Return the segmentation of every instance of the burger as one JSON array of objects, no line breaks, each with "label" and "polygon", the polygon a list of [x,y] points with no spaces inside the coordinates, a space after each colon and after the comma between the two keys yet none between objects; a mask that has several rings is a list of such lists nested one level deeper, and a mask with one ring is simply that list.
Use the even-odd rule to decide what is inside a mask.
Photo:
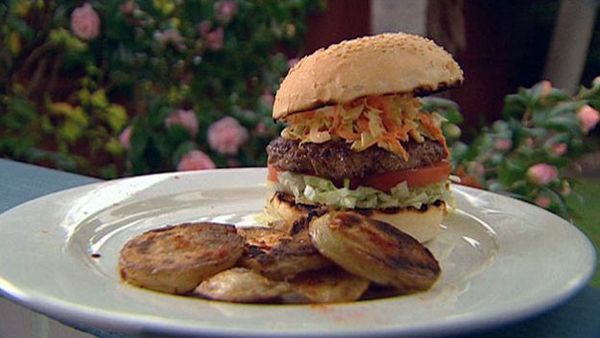
[{"label": "burger", "polygon": [[443,119],[439,114],[423,111],[420,96],[459,86],[463,80],[463,72],[451,55],[432,41],[423,37],[401,33],[394,33],[364,37],[339,43],[317,51],[299,61],[289,72],[282,82],[275,98],[272,118],[285,124],[280,137],[273,140],[267,147],[269,195],[266,210],[274,217],[292,220],[317,207],[338,210],[354,210],[371,218],[391,224],[421,242],[428,241],[437,235],[451,199],[449,175],[452,168],[448,162],[449,152],[441,128]]}]

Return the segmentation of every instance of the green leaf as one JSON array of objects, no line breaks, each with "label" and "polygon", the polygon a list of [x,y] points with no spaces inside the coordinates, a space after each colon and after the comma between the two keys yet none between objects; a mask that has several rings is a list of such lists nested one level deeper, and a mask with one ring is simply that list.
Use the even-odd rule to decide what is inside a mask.
[{"label": "green leaf", "polygon": [[535,125],[562,132],[568,132],[572,135],[577,135],[581,134],[581,129],[580,122],[572,116],[557,115],[547,119],[542,120],[534,121]]},{"label": "green leaf", "polygon": [[182,157],[186,154],[195,149],[197,149],[197,144],[191,141],[187,141],[180,144],[173,153],[171,162],[174,169],[176,167]]},{"label": "green leaf", "polygon": [[109,104],[104,89],[99,89],[92,93],[90,98],[90,102],[94,107],[99,108],[104,108]]},{"label": "green leaf", "polygon": [[452,147],[451,152],[451,160],[455,168],[456,168],[458,164],[465,162],[466,155],[469,150],[469,148],[465,143],[461,142],[455,142]]},{"label": "green leaf", "polygon": [[[545,117],[568,116],[575,116],[575,112],[583,105],[581,102],[562,102],[548,109],[543,111]],[[543,110],[534,111],[534,120],[536,115],[541,113]]]},{"label": "green leaf", "polygon": [[187,129],[182,126],[178,124],[174,124],[166,129],[166,140],[172,149],[178,148],[179,144],[186,142],[191,139],[191,136]]},{"label": "green leaf", "polygon": [[83,132],[81,125],[71,120],[66,120],[58,129],[58,134],[60,138],[71,144],[78,140],[81,136]]},{"label": "green leaf", "polygon": [[124,107],[120,105],[116,104],[110,104],[106,110],[107,116],[107,121],[113,132],[117,132],[123,129],[126,123],[128,118],[127,113]]},{"label": "green leaf", "polygon": [[528,106],[529,102],[529,98],[526,92],[521,90],[518,94],[507,95],[504,100],[504,104],[502,112],[502,116],[506,119],[513,118],[520,119],[526,110]]},{"label": "green leaf", "polygon": [[117,138],[111,138],[105,143],[104,147],[107,152],[112,155],[119,155],[124,154],[125,150]]},{"label": "green leaf", "polygon": [[569,212],[567,204],[564,198],[560,194],[553,190],[547,187],[543,187],[541,190],[542,193],[548,197],[549,197],[552,203],[549,209],[553,212],[564,218],[569,218]]},{"label": "green leaf", "polygon": [[86,43],[73,36],[70,32],[63,28],[57,28],[50,31],[49,36],[49,41],[57,45],[61,45],[65,47],[69,52],[74,53],[80,52],[84,51],[87,47]]},{"label": "green leaf", "polygon": [[5,114],[0,115],[0,126],[16,131],[28,128],[31,124],[35,123],[38,116],[37,110],[33,103],[26,99],[18,97],[9,98],[7,110]]},{"label": "green leaf", "polygon": [[82,128],[82,129],[88,126],[89,122],[89,118],[81,107],[75,107],[75,108],[68,112],[67,113],[67,117],[68,119]]},{"label": "green leaf", "polygon": [[502,185],[509,186],[515,182],[524,177],[525,172],[527,168],[521,161],[517,160],[512,160],[508,159],[502,163],[499,167],[498,172],[498,177]]}]

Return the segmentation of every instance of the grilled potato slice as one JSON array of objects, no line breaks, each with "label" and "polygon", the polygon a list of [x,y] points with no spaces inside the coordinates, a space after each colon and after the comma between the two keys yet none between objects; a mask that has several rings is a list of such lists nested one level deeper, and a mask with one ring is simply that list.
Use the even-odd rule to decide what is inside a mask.
[{"label": "grilled potato slice", "polygon": [[304,272],[290,281],[290,285],[293,292],[284,295],[283,301],[289,303],[331,303],[357,301],[368,288],[370,283],[368,279],[349,273],[339,268],[331,268],[326,270]]},{"label": "grilled potato slice", "polygon": [[148,231],[130,240],[122,249],[120,253],[119,267],[122,280],[141,287],[169,293],[180,294],[193,290],[202,280],[211,276],[234,265],[243,252],[243,239],[236,231],[233,225],[203,222],[201,223],[189,223]]},{"label": "grilled potato slice", "polygon": [[193,294],[205,298],[223,301],[247,303],[260,303],[274,301],[278,301],[282,295],[290,292],[289,284],[285,282],[269,280],[252,270],[240,267],[236,267],[219,273],[204,281],[194,290]]},{"label": "grilled potato slice", "polygon": [[238,230],[241,235],[245,238],[245,245],[244,252],[238,264],[241,266],[252,269],[265,277],[276,280],[286,280],[292,278],[301,272],[320,269],[327,267],[332,265],[331,261],[324,257],[320,253],[314,246],[309,236],[307,227],[299,229],[295,226],[290,234],[283,231],[270,228],[243,228]]},{"label": "grilled potato slice", "polygon": [[346,270],[381,285],[394,286],[400,293],[408,293],[426,290],[433,285],[440,275],[440,266],[429,250],[412,237],[390,225],[386,223],[369,219],[355,212],[332,211],[313,219],[310,223],[310,234],[313,242],[321,253]]}]

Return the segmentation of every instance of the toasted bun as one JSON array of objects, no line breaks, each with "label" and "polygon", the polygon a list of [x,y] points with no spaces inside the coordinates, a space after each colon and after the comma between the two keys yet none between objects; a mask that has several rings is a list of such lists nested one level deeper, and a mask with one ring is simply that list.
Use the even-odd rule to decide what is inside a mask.
[{"label": "toasted bun", "polygon": [[283,220],[285,223],[290,224],[299,219],[307,217],[311,208],[307,206],[295,203],[294,201],[294,197],[288,194],[281,192],[277,192],[268,198],[265,208],[265,213],[274,219]]},{"label": "toasted bun", "polygon": [[461,85],[463,78],[463,72],[450,54],[430,40],[423,37],[401,33],[387,33],[342,42],[320,50],[304,58],[292,68],[281,84],[274,101],[273,118],[280,119],[292,113],[308,110],[329,104],[343,103],[364,96],[403,93],[425,94]]},{"label": "toasted bun", "polygon": [[[427,208],[420,209],[410,208],[399,208],[395,210],[362,209],[357,211],[365,215],[370,218],[388,223],[411,236],[422,243],[430,240],[436,237],[441,231],[441,224],[446,213],[446,205],[442,201],[436,203],[427,205]],[[292,196],[284,193],[278,192],[268,199],[265,211],[271,217],[282,220],[290,224],[297,220],[308,216],[310,208],[309,206],[294,203]]]},{"label": "toasted bun", "polygon": [[408,234],[422,243],[430,240],[436,237],[441,231],[441,224],[446,213],[446,207],[443,202],[438,204],[429,204],[425,210],[421,210],[413,208],[404,208],[392,213],[384,212],[376,209],[372,209],[368,216],[373,219],[385,222],[390,224],[402,231]]}]

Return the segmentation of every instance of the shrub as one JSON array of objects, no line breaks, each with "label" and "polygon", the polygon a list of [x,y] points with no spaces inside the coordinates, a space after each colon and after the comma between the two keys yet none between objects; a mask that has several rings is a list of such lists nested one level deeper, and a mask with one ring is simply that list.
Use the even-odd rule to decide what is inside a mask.
[{"label": "shrub", "polygon": [[427,109],[440,111],[448,120],[443,127],[451,147],[454,172],[464,184],[500,193],[536,204],[566,218],[570,218],[573,211],[568,208],[565,198],[573,193],[571,189],[576,171],[576,160],[587,151],[593,149],[585,140],[588,134],[597,124],[600,116],[597,110],[600,106],[600,78],[589,88],[583,88],[573,97],[558,89],[552,87],[549,81],[543,81],[528,89],[522,88],[515,94],[506,96],[503,111],[503,119],[483,128],[467,143],[458,139],[461,130],[455,125],[462,121],[458,108],[454,103],[440,99],[425,100]]},{"label": "shrub", "polygon": [[[202,152],[219,167],[260,165],[265,163],[264,146],[278,132],[270,118],[271,101],[281,75],[286,72],[291,61],[286,55],[295,55],[301,46],[306,14],[323,6],[319,1],[302,0],[290,1],[179,0],[115,1],[26,1],[10,0],[0,4],[0,43],[8,48],[0,48],[0,155],[104,178],[174,170],[186,154]],[[230,122],[222,124],[211,144],[206,134],[212,125],[223,118]]]}]

